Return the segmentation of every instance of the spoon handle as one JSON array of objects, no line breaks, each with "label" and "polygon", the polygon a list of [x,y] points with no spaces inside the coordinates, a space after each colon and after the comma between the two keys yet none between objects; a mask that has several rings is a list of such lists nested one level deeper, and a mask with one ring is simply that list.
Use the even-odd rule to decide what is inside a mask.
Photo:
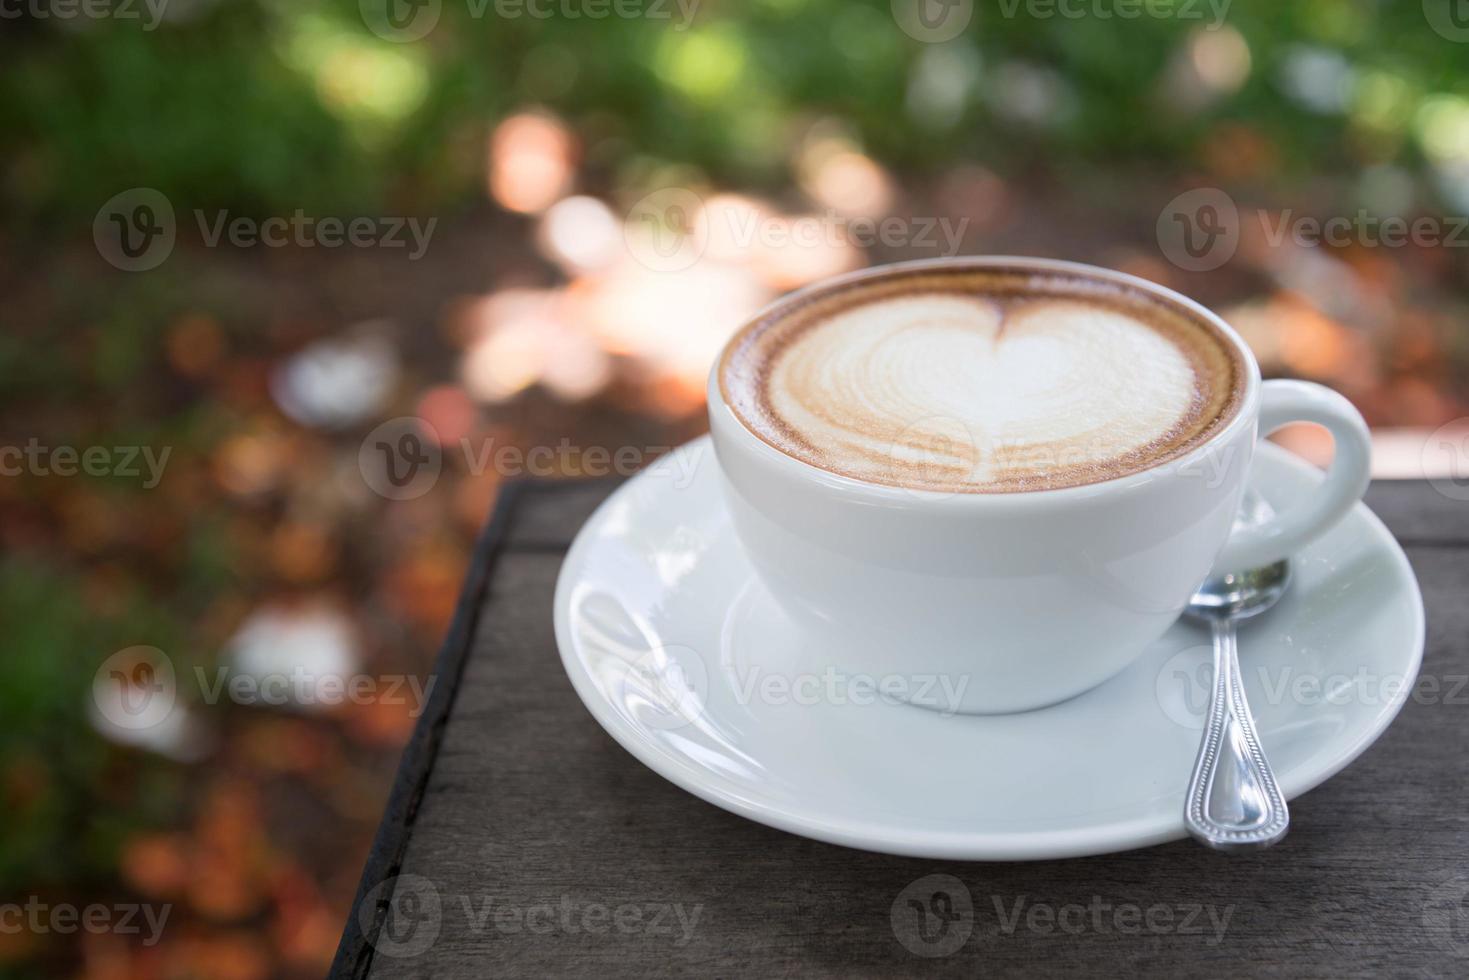
[{"label": "spoon handle", "polygon": [[1246,698],[1238,661],[1235,623],[1230,619],[1218,619],[1213,622],[1214,664],[1214,685],[1203,735],[1186,799],[1185,824],[1190,833],[1204,845],[1223,850],[1264,848],[1282,839],[1289,826],[1289,812],[1258,739]]}]

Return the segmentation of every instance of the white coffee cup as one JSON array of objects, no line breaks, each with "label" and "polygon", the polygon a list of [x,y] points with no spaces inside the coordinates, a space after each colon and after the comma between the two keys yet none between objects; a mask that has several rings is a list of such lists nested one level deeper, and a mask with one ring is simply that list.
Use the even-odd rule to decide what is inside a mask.
[{"label": "white coffee cup", "polygon": [[[751,432],[723,400],[717,364],[707,388],[711,433],[736,534],[761,581],[796,627],[821,640],[811,648],[830,651],[831,666],[851,676],[904,679],[902,690],[916,690],[914,679],[940,678],[943,691],[962,692],[948,710],[996,714],[1037,708],[1080,694],[1119,673],[1168,628],[1212,567],[1231,571],[1283,559],[1330,528],[1360,498],[1369,480],[1370,435],[1361,416],[1343,396],[1317,383],[1261,380],[1257,362],[1241,338],[1215,314],[1171,290],[1128,275],[1074,263],[1024,258],[950,259],[883,267],[809,287],[803,293],[916,267],[999,265],[1125,284],[1206,319],[1239,352],[1248,374],[1241,407],[1221,430],[1186,454],[1116,480],[1052,490],[1000,493],[940,493],[875,484],[833,473],[789,456]],[[1257,438],[1295,420],[1322,424],[1335,439],[1335,456],[1320,488],[1259,527],[1232,532]]]}]

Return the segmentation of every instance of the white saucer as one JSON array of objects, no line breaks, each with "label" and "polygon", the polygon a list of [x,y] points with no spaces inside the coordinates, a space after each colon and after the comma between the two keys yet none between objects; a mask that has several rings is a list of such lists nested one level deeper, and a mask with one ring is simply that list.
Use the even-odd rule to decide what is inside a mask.
[{"label": "white saucer", "polygon": [[[1019,715],[979,717],[944,713],[885,700],[854,679],[810,669],[812,638],[796,635],[755,579],[722,508],[715,455],[705,437],[678,450],[683,455],[621,486],[585,524],[563,564],[555,596],[555,630],[563,661],[578,694],[601,725],[639,760],[684,789],[727,810],[799,835],[879,852],[947,859],[1010,860],[1079,856],[1151,845],[1183,837],[1183,796],[1196,751],[1209,672],[1208,635],[1178,623],[1121,675],[1067,703]],[[1404,554],[1376,516],[1360,504],[1339,526],[1295,559],[1295,585],[1279,606],[1241,631],[1241,659],[1262,740],[1287,798],[1304,793],[1343,769],[1385,731],[1412,687],[1424,648],[1424,617],[1419,589]],[[1319,472],[1275,446],[1264,444],[1252,480],[1277,510],[1319,481]]]}]

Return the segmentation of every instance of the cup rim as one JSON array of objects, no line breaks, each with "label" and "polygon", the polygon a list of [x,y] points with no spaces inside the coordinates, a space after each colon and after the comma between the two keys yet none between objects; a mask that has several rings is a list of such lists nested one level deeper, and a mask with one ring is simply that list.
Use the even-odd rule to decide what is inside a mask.
[{"label": "cup rim", "polygon": [[[1255,425],[1262,382],[1258,362],[1241,336],[1215,312],[1173,289],[1135,275],[1075,261],[1030,256],[991,255],[909,260],[872,266],[817,281],[780,296],[746,319],[724,344],[711,369],[706,387],[711,428],[729,431],[772,465],[794,467],[793,475],[844,495],[864,497],[880,504],[910,507],[919,504],[961,508],[1019,506],[1090,498],[1149,485],[1160,478],[1198,464],[1221,445],[1234,439],[1241,429]],[[748,326],[782,306],[828,290],[896,273],[957,268],[979,269],[1003,267],[1017,270],[1068,274],[1126,286],[1148,294],[1208,323],[1235,348],[1245,369],[1245,388],[1234,416],[1221,429],[1187,453],[1155,463],[1131,474],[1092,483],[1049,489],[986,491],[942,491],[875,483],[827,470],[785,453],[754,433],[725,401],[720,380],[722,366],[732,344]]]}]

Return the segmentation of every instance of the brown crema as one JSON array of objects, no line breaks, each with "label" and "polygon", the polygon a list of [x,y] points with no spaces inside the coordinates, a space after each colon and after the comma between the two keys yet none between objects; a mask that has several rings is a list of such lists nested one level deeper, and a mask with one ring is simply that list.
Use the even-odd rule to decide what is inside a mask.
[{"label": "brown crema", "polygon": [[921,264],[871,272],[798,294],[769,308],[733,336],[720,359],[717,378],[722,398],[749,431],[788,456],[833,473],[876,484],[952,493],[1000,493],[1060,489],[1123,477],[1180,457],[1210,439],[1240,412],[1249,372],[1240,350],[1209,319],[1157,292],[1099,276],[1005,265],[956,263],[948,265]]}]

